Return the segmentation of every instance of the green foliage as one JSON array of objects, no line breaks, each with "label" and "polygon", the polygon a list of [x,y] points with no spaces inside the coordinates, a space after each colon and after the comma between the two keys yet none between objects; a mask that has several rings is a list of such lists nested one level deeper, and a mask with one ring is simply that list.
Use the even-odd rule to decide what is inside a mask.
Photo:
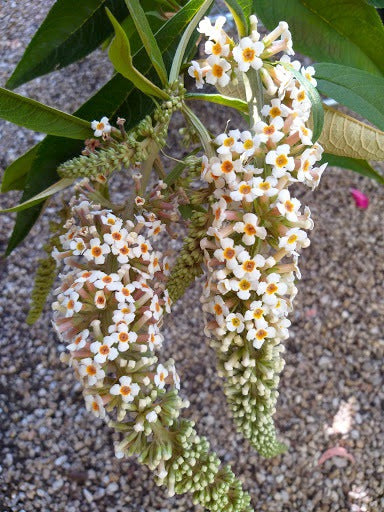
[{"label": "green foliage", "polygon": [[118,20],[124,19],[128,13],[124,0],[56,0],[46,18],[32,39],[19,63],[7,84],[7,88],[14,88],[32,79],[63,67],[84,57],[98,47],[112,32],[112,27],[107,22],[105,8],[109,8]]},{"label": "green foliage", "polygon": [[13,207],[8,208],[0,211],[0,213],[9,212],[16,212],[24,210],[29,208],[45,200],[54,194],[67,188],[73,183],[74,179],[72,178],[63,178],[46,189],[40,193],[34,196],[30,199]]},{"label": "green foliage", "polygon": [[384,131],[384,78],[350,67],[337,64],[325,63],[320,63],[315,65],[316,73],[316,78],[320,92],[334,99],[349,108],[374,124],[380,129]]},{"label": "green foliage", "polygon": [[230,108],[233,108],[245,114],[248,114],[248,106],[246,102],[240,99],[219,94],[195,93],[186,93],[186,100],[196,100],[205,101],[226,106]]},{"label": "green foliage", "polygon": [[201,19],[211,6],[214,0],[204,0],[194,16],[189,23],[182,35],[178,46],[174,56],[169,76],[169,81],[171,83],[177,80],[185,57],[188,53],[188,48],[195,32],[197,26]]},{"label": "green foliage", "polygon": [[145,94],[151,96],[155,96],[164,99],[168,98],[166,94],[149,80],[141,73],[136,69],[133,63],[129,41],[124,30],[109,10],[106,11],[115,31],[115,36],[112,41],[109,50],[108,55],[116,70],[123,76],[131,81],[134,85],[137,88]]},{"label": "green foliage", "polygon": [[333,62],[361,69],[374,74],[380,75],[384,74],[384,63],[381,52],[377,50],[384,47],[384,31],[382,23],[375,8],[359,0],[313,0],[306,2],[299,0],[254,0],[254,10],[268,29],[272,29],[282,20],[288,22],[293,35],[295,49],[309,56],[318,61]]},{"label": "green foliage", "polygon": [[26,176],[37,154],[39,144],[37,144],[24,154],[9,165],[5,171],[1,185],[1,192],[7,192],[11,190],[23,190],[25,186]]},{"label": "green foliage", "polygon": [[[126,118],[126,129],[131,129],[144,117],[153,110],[154,105],[150,98],[133,88],[133,84],[120,75],[116,75],[74,113],[89,121],[104,115],[111,117],[120,116]],[[33,162],[30,158],[22,160],[26,176],[25,187],[21,202],[26,201],[59,179],[56,169],[60,164],[80,153],[82,148],[82,143],[63,138],[48,136],[39,145],[39,149]],[[156,39],[161,50],[166,67],[170,69],[174,53],[177,47],[179,34],[183,31],[203,2],[203,0],[191,0],[156,32]],[[41,211],[41,206],[37,205],[27,211],[18,213],[15,226],[7,250],[7,255],[25,238],[37,219]],[[157,80],[151,62],[142,47],[134,56],[136,67],[147,77]],[[197,35],[191,40],[188,51],[192,49]],[[12,181],[13,175],[7,170],[7,180]],[[20,167],[13,167],[12,171],[20,173]]]},{"label": "green foliage", "polygon": [[138,0],[125,0],[127,6],[129,10],[137,31],[149,57],[152,59],[153,65],[157,72],[164,86],[167,84],[167,74],[160,50],[157,43],[150,26],[144,11]]},{"label": "green foliage", "polygon": [[92,135],[93,133],[88,122],[84,120],[61,111],[43,104],[37,101],[15,93],[0,87],[0,117],[15,124],[32,130],[49,134],[82,140]]},{"label": "green foliage", "polygon": [[249,0],[226,0],[225,2],[233,17],[235,21],[240,38],[248,35],[250,26],[249,25],[249,18],[252,13],[253,15],[252,2]]},{"label": "green foliage", "polygon": [[327,153],[325,153],[319,165],[323,164],[327,162],[330,167],[338,167],[352,170],[357,173],[374,180],[378,182],[379,184],[384,185],[384,176],[374,169],[368,162],[364,160],[356,159],[345,157],[337,156]]}]

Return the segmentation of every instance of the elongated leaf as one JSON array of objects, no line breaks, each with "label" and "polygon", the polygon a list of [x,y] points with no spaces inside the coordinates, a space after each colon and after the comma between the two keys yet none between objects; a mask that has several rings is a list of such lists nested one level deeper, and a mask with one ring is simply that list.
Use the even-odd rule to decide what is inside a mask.
[{"label": "elongated leaf", "polygon": [[165,93],[138,71],[133,64],[129,41],[123,29],[116,19],[113,16],[111,12],[107,10],[108,17],[113,25],[115,32],[115,36],[110,46],[108,55],[116,70],[129,80],[140,90],[146,94],[164,99],[168,97]]},{"label": "elongated leaf", "polygon": [[312,128],[313,132],[312,141],[315,142],[317,141],[321,133],[323,127],[324,121],[324,114],[323,107],[320,96],[318,92],[315,88],[303,74],[298,71],[294,69],[292,65],[284,63],[280,63],[286,68],[289,69],[305,90],[311,102],[312,106],[311,114],[312,118]]},{"label": "elongated leaf", "polygon": [[384,78],[351,67],[330,63],[320,63],[315,65],[318,88],[323,94],[330,97],[349,108],[374,124],[383,131],[384,129]]},{"label": "elongated leaf", "polygon": [[1,192],[7,192],[11,190],[23,190],[25,185],[27,175],[34,159],[35,159],[40,144],[37,144],[7,167],[5,171],[2,182],[1,187]]},{"label": "elongated leaf", "polygon": [[129,14],[124,0],[57,0],[31,41],[14,72],[6,84],[8,88],[14,88],[34,78],[64,67],[73,62],[86,56],[100,45],[114,31],[108,21],[104,10],[108,7],[119,21],[123,19]]},{"label": "elongated leaf", "polygon": [[368,4],[372,5],[377,8],[384,8],[384,0],[365,0]]},{"label": "elongated leaf", "polygon": [[322,133],[319,139],[320,144],[324,147],[325,152],[334,155],[357,159],[379,161],[384,160],[384,132],[363,123],[343,113],[325,106],[324,127]]},{"label": "elongated leaf", "polygon": [[240,99],[237,99],[233,97],[230,97],[219,94],[192,93],[187,93],[185,97],[188,100],[195,100],[206,101],[222,105],[233,108],[239,111],[244,113],[248,113],[248,106],[246,102]]},{"label": "elongated leaf", "polygon": [[337,156],[325,153],[319,165],[327,162],[329,166],[334,167],[339,167],[352,170],[357,173],[364,176],[372,179],[383,185],[384,185],[384,176],[374,169],[367,161],[363,160]]},{"label": "elongated leaf", "polygon": [[125,1],[135,25],[136,29],[138,32],[148,55],[152,60],[153,65],[157,72],[164,86],[167,84],[167,75],[163,59],[159,48],[144,11],[140,4],[139,0],[125,0]]},{"label": "elongated leaf", "polygon": [[384,60],[380,49],[384,47],[384,30],[379,16],[375,8],[360,0],[254,0],[254,9],[268,29],[272,29],[282,20],[287,21],[292,32],[295,49],[309,56],[318,61],[333,62],[361,69],[379,75],[384,74]]},{"label": "elongated leaf", "polygon": [[4,119],[20,126],[36,131],[59,136],[63,135],[69,138],[82,139],[92,136],[93,133],[89,122],[56,109],[43,104],[37,101],[20,95],[6,89],[0,88],[0,118]]},{"label": "elongated leaf", "polygon": [[204,0],[191,21],[188,25],[181,38],[175,54],[170,72],[169,79],[170,83],[171,83],[177,80],[189,43],[192,38],[197,26],[204,15],[211,6],[214,0]]},{"label": "elongated leaf", "polygon": [[40,193],[34,196],[30,199],[13,207],[5,209],[0,209],[0,213],[11,212],[18,212],[29,208],[35,205],[40,203],[46,199],[54,194],[67,188],[74,182],[74,179],[64,178],[59,181],[55,183]]},{"label": "elongated leaf", "polygon": [[[126,119],[126,128],[129,129],[136,125],[138,121],[154,109],[153,101],[140,92],[134,89],[133,84],[120,75],[116,75],[78,110],[75,114],[90,121],[103,115],[107,115],[111,118],[117,115]],[[29,170],[22,201],[28,200],[59,179],[56,170],[61,163],[79,154],[83,145],[78,141],[49,136],[42,141],[38,154]],[[186,5],[164,24],[155,36],[161,50],[166,67],[170,69],[179,38],[179,34],[183,31],[203,2],[203,0],[190,0]],[[37,219],[41,211],[42,205],[36,205],[26,211],[18,212],[15,226],[7,250],[7,255],[25,238]],[[138,69],[145,75],[155,79],[151,62],[142,48],[134,58]],[[198,34],[191,40],[188,50],[192,51]]]},{"label": "elongated leaf", "polygon": [[233,17],[237,27],[238,32],[240,37],[244,37],[249,34],[249,18],[252,13],[252,2],[249,0],[224,0]]}]

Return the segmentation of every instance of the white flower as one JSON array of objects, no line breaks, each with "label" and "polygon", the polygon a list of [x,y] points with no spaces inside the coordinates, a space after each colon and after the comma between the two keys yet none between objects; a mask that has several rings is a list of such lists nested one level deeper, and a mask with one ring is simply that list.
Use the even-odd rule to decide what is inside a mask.
[{"label": "white flower", "polygon": [[261,69],[263,62],[258,56],[263,52],[264,48],[264,44],[261,42],[254,42],[250,37],[245,37],[240,40],[239,45],[234,47],[233,52],[233,56],[238,65],[240,71],[247,72],[251,66],[255,70]]},{"label": "white flower", "polygon": [[111,132],[111,127],[109,123],[109,119],[108,118],[104,116],[100,121],[96,121],[96,120],[92,121],[91,126],[91,127],[94,131],[94,136],[99,137],[105,134],[107,134]]},{"label": "white flower", "polygon": [[232,332],[234,332],[241,333],[244,329],[244,320],[243,316],[239,313],[230,313],[226,318],[226,325],[228,330]]},{"label": "white flower", "polygon": [[256,269],[263,267],[265,263],[265,258],[259,254],[252,258],[248,252],[249,251],[243,250],[238,256],[238,260],[241,264],[232,270],[234,274],[239,280],[245,276],[249,279],[253,281],[258,280],[260,276],[260,271]]},{"label": "white flower", "polygon": [[207,60],[210,67],[206,75],[205,79],[207,83],[214,85],[219,84],[219,86],[224,87],[230,82],[230,76],[227,72],[231,70],[231,65],[229,62],[222,58],[211,55]]},{"label": "white flower", "polygon": [[204,73],[210,68],[204,67],[206,68],[202,68],[198,62],[193,60],[192,59],[191,64],[191,65],[188,69],[188,74],[193,78],[195,78],[196,82],[196,88],[199,89],[203,88],[204,84]]},{"label": "white flower", "polygon": [[220,228],[226,217],[225,214],[227,207],[227,203],[225,199],[224,198],[220,198],[220,200],[212,205],[212,211],[214,215],[214,218],[212,224],[213,227]]},{"label": "white flower", "polygon": [[293,171],[295,166],[294,158],[289,156],[290,148],[289,144],[282,144],[284,145],[277,146],[276,150],[269,151],[266,156],[265,162],[273,166],[273,176],[278,178],[284,175],[286,171]]},{"label": "white flower", "polygon": [[276,117],[287,117],[291,112],[292,114],[292,110],[282,103],[279,99],[276,98],[271,100],[271,104],[269,105],[264,105],[261,111],[262,115],[266,116],[270,116],[272,119]]},{"label": "white flower", "polygon": [[270,197],[274,196],[278,194],[278,189],[276,188],[277,180],[274,176],[270,176],[265,179],[258,177],[253,179],[254,194],[258,197],[264,196]]},{"label": "white flower", "polygon": [[125,228],[121,228],[121,226],[114,224],[116,225],[111,226],[110,231],[110,233],[108,233],[104,234],[104,241],[106,242],[113,247],[119,248],[120,247],[125,243],[128,233],[126,229]]},{"label": "white flower", "polygon": [[89,331],[90,330],[86,329],[82,331],[70,341],[72,343],[67,346],[67,349],[71,351],[75,351],[79,350],[84,347],[89,336]]},{"label": "white flower", "polygon": [[90,345],[90,350],[95,354],[94,360],[99,363],[102,364],[109,360],[115,360],[118,355],[118,350],[112,346],[114,342],[110,339],[105,338],[102,343],[98,341],[94,342]]},{"label": "white flower", "polygon": [[[118,304],[119,309],[114,311],[113,316],[113,321],[117,324],[120,322],[124,322],[129,325],[131,323],[135,320],[135,308],[133,304],[127,304],[123,302]],[[118,329],[114,326],[109,327],[109,332],[114,332]]]},{"label": "white flower", "polygon": [[119,263],[124,264],[128,263],[128,262],[131,256],[132,258],[133,253],[127,242],[123,242],[123,244],[121,245],[116,246],[116,245],[112,246],[112,254],[117,255],[117,259]]},{"label": "white flower", "polygon": [[160,259],[161,253],[157,252],[156,253],[152,253],[150,259],[148,267],[148,272],[149,272],[152,277],[156,272],[161,270],[160,261]]},{"label": "white flower", "polygon": [[273,118],[269,125],[262,121],[257,122],[255,126],[255,130],[259,135],[260,140],[263,142],[267,142],[268,139],[275,144],[279,142],[285,135],[281,130],[284,124],[284,120],[279,116]]},{"label": "white flower", "polygon": [[76,237],[75,239],[70,242],[69,247],[72,250],[72,254],[75,255],[80,255],[85,251],[86,247],[85,243],[84,243],[83,239]]},{"label": "white flower", "polygon": [[264,304],[263,306],[262,301],[253,301],[250,305],[249,310],[247,310],[244,316],[244,321],[249,321],[253,320],[255,322],[260,321],[258,320],[264,319],[264,315],[266,315],[268,311]]},{"label": "white flower", "polygon": [[221,296],[214,296],[213,303],[209,305],[211,305],[211,309],[213,314],[215,314],[218,324],[220,325],[222,324],[224,320],[224,316],[226,316],[229,314],[229,310]]},{"label": "white flower", "polygon": [[161,317],[163,313],[163,310],[159,302],[159,297],[155,294],[152,299],[150,305],[150,311],[152,312],[152,316],[155,320],[159,320]]},{"label": "white flower", "polygon": [[258,295],[262,295],[262,299],[265,304],[273,306],[277,303],[278,299],[275,294],[284,295],[287,291],[287,285],[279,280],[282,278],[276,273],[272,273],[267,276],[266,281],[260,282],[258,286],[257,291]]},{"label": "white flower", "polygon": [[169,293],[167,289],[164,291],[163,298],[165,304],[164,305],[167,313],[170,313],[171,311],[172,301],[169,295]]},{"label": "white flower", "polygon": [[209,18],[205,16],[200,22],[197,30],[201,33],[213,40],[220,40],[223,34],[223,27],[227,19],[223,16],[219,16],[216,20],[213,27]]},{"label": "white flower", "polygon": [[253,189],[253,181],[242,181],[235,185],[235,190],[230,192],[230,197],[235,201],[244,201],[248,203],[252,203],[256,196],[255,192]]},{"label": "white flower", "polygon": [[234,268],[237,264],[236,258],[237,254],[244,249],[240,246],[234,246],[234,240],[228,238],[224,238],[220,241],[222,248],[215,250],[214,255],[220,262],[224,262],[229,269]]},{"label": "white flower", "polygon": [[94,260],[96,264],[103,264],[105,261],[105,255],[110,253],[111,249],[107,243],[101,244],[100,238],[95,238],[90,240],[90,248],[85,251],[84,255],[88,261]]},{"label": "white flower", "polygon": [[303,66],[300,71],[301,71],[301,73],[315,88],[317,84],[317,82],[315,78],[313,78],[313,77],[315,73],[315,69],[311,66],[305,67]]},{"label": "white flower", "polygon": [[135,396],[137,396],[140,391],[140,387],[137,383],[133,383],[131,377],[127,376],[122,376],[119,380],[119,384],[114,384],[110,389],[110,393],[113,395],[120,395],[124,403],[132,402]]},{"label": "white flower", "polygon": [[278,193],[278,201],[276,204],[277,209],[279,210],[280,214],[286,217],[289,221],[293,222],[297,222],[298,219],[297,214],[300,207],[300,202],[295,198],[291,198],[288,189],[284,189]]},{"label": "white flower", "polygon": [[245,245],[252,245],[255,243],[256,237],[263,239],[265,239],[267,234],[265,227],[259,227],[258,224],[259,219],[254,213],[248,213],[243,216],[243,222],[236,222],[233,227],[234,231],[238,233],[244,233],[242,239]]},{"label": "white flower", "polygon": [[101,218],[102,223],[108,226],[118,226],[119,229],[122,225],[122,220],[117,217],[113,214],[111,213],[107,213],[107,215],[102,215]]},{"label": "white flower", "polygon": [[159,364],[155,375],[154,378],[154,382],[159,389],[163,389],[165,385],[165,381],[168,375],[168,370],[161,364]]},{"label": "white flower", "polygon": [[233,182],[236,178],[236,172],[242,172],[242,164],[241,160],[233,160],[231,154],[221,154],[220,158],[212,158],[211,162],[211,169],[212,175],[218,177],[222,177],[229,183]]},{"label": "white flower", "polygon": [[106,413],[105,410],[101,397],[98,395],[92,396],[94,395],[85,395],[85,399],[86,409],[94,414],[96,417],[105,418]]},{"label": "white flower", "polygon": [[81,377],[87,378],[88,385],[91,386],[95,385],[98,381],[102,381],[105,377],[105,373],[103,369],[96,363],[90,358],[84,358],[80,361],[79,368],[79,373]]},{"label": "white flower", "polygon": [[119,352],[124,352],[129,349],[129,344],[136,342],[138,335],[134,332],[128,330],[128,325],[124,323],[120,323],[117,327],[117,332],[112,333],[111,335],[105,338],[105,341],[108,337],[113,343],[118,343],[118,348]]},{"label": "white flower", "polygon": [[216,38],[216,41],[208,40],[205,44],[205,53],[208,55],[214,55],[218,57],[228,57],[230,51],[229,44],[227,44],[227,38],[224,33],[220,38]]},{"label": "white flower", "polygon": [[152,248],[149,242],[147,242],[143,236],[139,235],[136,241],[138,245],[132,249],[133,253],[134,253],[135,257],[139,258],[141,257],[145,260],[149,260],[150,258],[150,252]]},{"label": "white flower", "polygon": [[247,334],[247,339],[252,342],[254,348],[259,349],[263,345],[265,337],[266,338],[271,338],[275,336],[276,332],[274,328],[272,327],[265,327],[267,328],[251,329],[249,330]]},{"label": "white flower", "polygon": [[230,280],[230,285],[232,290],[236,292],[238,297],[243,300],[249,299],[251,291],[256,290],[259,282],[251,280],[244,276],[241,280],[233,279]]},{"label": "white flower", "polygon": [[297,172],[297,180],[301,182],[310,181],[313,179],[310,173],[311,170],[316,161],[316,157],[313,154],[310,148],[304,151],[300,157],[300,166]]},{"label": "white flower", "polygon": [[306,232],[298,228],[292,228],[287,231],[285,235],[279,239],[279,247],[285,248],[287,251],[291,252],[295,251],[297,247],[307,247],[309,244],[309,240],[307,236]]},{"label": "white flower", "polygon": [[235,151],[242,155],[243,160],[252,156],[255,152],[255,151],[260,145],[261,140],[259,134],[252,135],[250,131],[243,131],[240,136],[241,142],[236,143],[235,147]]},{"label": "white flower", "polygon": [[114,273],[110,274],[106,274],[102,272],[98,279],[94,281],[94,286],[99,289],[103,289],[105,288],[111,291],[116,290],[119,286],[120,282],[120,278],[118,274]]},{"label": "white flower", "polygon": [[131,283],[124,285],[124,284],[120,282],[118,287],[116,287],[116,291],[115,296],[116,300],[120,303],[131,303],[135,302],[135,301],[132,294],[133,294],[136,288],[136,286],[132,283]]},{"label": "white flower", "polygon": [[159,328],[155,325],[150,325],[148,328],[148,341],[150,348],[150,350],[155,350],[153,349],[157,346],[161,346],[163,340],[163,336],[160,333]]},{"label": "white flower", "polygon": [[290,96],[293,99],[292,104],[292,109],[302,114],[307,113],[309,114],[311,107],[311,102],[307,95],[307,94],[304,88],[300,87],[301,88],[296,88],[292,89]]},{"label": "white flower", "polygon": [[229,151],[235,151],[235,145],[240,137],[240,132],[237,128],[236,130],[230,130],[228,134],[223,133],[219,135],[215,138],[215,143],[220,146],[216,150],[218,154],[228,154]]},{"label": "white flower", "polygon": [[66,312],[65,316],[67,317],[71,317],[82,309],[82,303],[78,301],[79,297],[78,293],[74,291],[68,291],[70,292],[65,294],[67,295],[63,300],[62,304],[65,308]]}]

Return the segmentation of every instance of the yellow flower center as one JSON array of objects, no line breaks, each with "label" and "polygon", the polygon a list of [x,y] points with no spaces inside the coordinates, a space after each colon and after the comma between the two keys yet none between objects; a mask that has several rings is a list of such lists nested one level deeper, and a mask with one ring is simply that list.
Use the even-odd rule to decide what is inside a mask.
[{"label": "yellow flower center", "polygon": [[244,195],[249,194],[251,190],[251,186],[247,184],[242,184],[239,188],[239,192]]},{"label": "yellow flower center", "polygon": [[228,161],[224,161],[221,165],[221,169],[223,173],[227,174],[231,172],[233,172],[232,171],[234,167],[233,163],[231,161],[227,160]]},{"label": "yellow flower center", "polygon": [[239,327],[240,325],[240,319],[236,317],[232,318],[231,322],[234,327]]},{"label": "yellow flower center", "polygon": [[294,204],[289,200],[287,200],[284,204],[287,211],[290,212],[294,211]]},{"label": "yellow flower center", "polygon": [[245,48],[242,53],[243,57],[243,60],[246,62],[251,62],[254,60],[255,56],[255,50],[251,48],[247,47],[249,48]]},{"label": "yellow flower center", "polygon": [[276,118],[274,117],[280,116],[282,112],[281,112],[280,108],[276,106],[271,108],[269,113],[271,117]]},{"label": "yellow flower center", "polygon": [[295,243],[298,238],[298,236],[294,234],[290,236],[289,235],[288,242],[290,244],[291,244]]},{"label": "yellow flower center", "polygon": [[277,157],[275,162],[278,167],[283,167],[288,164],[288,160],[287,156],[282,154]]},{"label": "yellow flower center", "polygon": [[260,340],[264,339],[267,335],[267,331],[263,329],[259,329],[256,333],[256,337],[259,341]]},{"label": "yellow flower center", "polygon": [[242,279],[239,284],[239,288],[243,291],[246,291],[250,289],[251,285],[251,284],[248,280]]},{"label": "yellow flower center", "polygon": [[235,250],[233,248],[229,248],[229,247],[225,249],[223,253],[224,258],[230,260],[228,259],[233,259],[235,255]]},{"label": "yellow flower center", "polygon": [[229,137],[224,140],[223,145],[226,147],[231,147],[234,143],[234,139],[233,137]]},{"label": "yellow flower center", "polygon": [[222,52],[222,47],[220,43],[218,42],[212,46],[212,54],[216,55],[220,55]]},{"label": "yellow flower center", "polygon": [[217,65],[219,64],[214,64],[212,68],[212,72],[213,76],[217,78],[221,78],[223,75],[224,71],[222,67],[223,66]]},{"label": "yellow flower center", "polygon": [[120,391],[121,395],[126,396],[130,395],[131,393],[131,389],[130,387],[125,385],[120,387]]},{"label": "yellow flower center", "polygon": [[248,223],[249,224],[246,224],[244,228],[244,232],[249,236],[255,235],[256,233],[256,229],[253,225]]},{"label": "yellow flower center", "polygon": [[245,150],[249,150],[253,148],[254,146],[253,140],[251,139],[246,139],[248,140],[244,141],[243,145]]},{"label": "yellow flower center", "polygon": [[277,285],[275,283],[271,283],[267,286],[266,290],[269,295],[271,295],[275,293],[278,289]]},{"label": "yellow flower center", "polygon": [[101,247],[97,246],[93,246],[91,250],[91,253],[93,257],[98,257],[102,254],[102,250]]}]

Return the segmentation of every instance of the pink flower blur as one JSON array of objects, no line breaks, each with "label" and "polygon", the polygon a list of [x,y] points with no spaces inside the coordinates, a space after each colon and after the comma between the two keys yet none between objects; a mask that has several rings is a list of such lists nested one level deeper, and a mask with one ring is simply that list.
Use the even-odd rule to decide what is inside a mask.
[{"label": "pink flower blur", "polygon": [[350,192],[353,197],[355,201],[356,207],[360,208],[361,209],[365,209],[368,207],[369,203],[369,199],[364,193],[357,189],[352,188],[351,187]]}]

